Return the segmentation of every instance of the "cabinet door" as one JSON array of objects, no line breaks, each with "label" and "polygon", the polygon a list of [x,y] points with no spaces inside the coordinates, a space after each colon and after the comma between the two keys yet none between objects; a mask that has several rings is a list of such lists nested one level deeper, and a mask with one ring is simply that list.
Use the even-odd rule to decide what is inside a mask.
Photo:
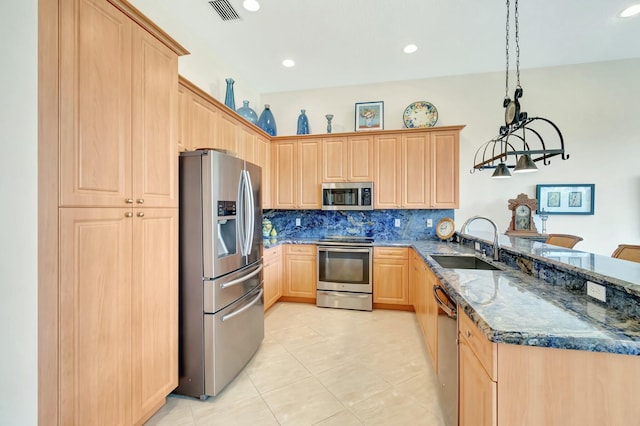
[{"label": "cabinet door", "polygon": [[218,118],[218,110],[210,103],[196,95],[189,96],[190,102],[188,110],[190,114],[189,120],[190,135],[190,139],[187,145],[193,149],[204,148],[215,148],[216,130]]},{"label": "cabinet door", "polygon": [[133,55],[132,146],[133,194],[136,205],[144,207],[178,207],[178,163],[177,130],[178,61],[175,53],[142,28],[135,26],[133,33]]},{"label": "cabinet door", "polygon": [[402,138],[402,146],[403,150],[402,161],[403,167],[403,186],[402,207],[410,209],[423,209],[430,208],[430,203],[431,175],[430,170],[431,154],[429,144],[429,133],[419,134],[404,135]]},{"label": "cabinet door", "polygon": [[255,158],[256,162],[262,169],[262,179],[261,183],[262,187],[262,209],[269,209],[272,205],[272,197],[271,190],[272,192],[271,175],[272,170],[271,161],[272,156],[271,153],[272,144],[260,136],[256,136],[255,143]]},{"label": "cabinet door", "polygon": [[432,154],[433,160],[431,166],[431,174],[432,188],[431,203],[433,208],[459,208],[459,132],[455,131],[441,132],[434,132],[431,137]]},{"label": "cabinet door", "polygon": [[323,172],[322,181],[325,182],[345,182],[348,178],[347,174],[348,164],[348,151],[347,138],[343,137],[335,137],[333,138],[323,138],[322,143]]},{"label": "cabinet door", "polygon": [[408,261],[405,259],[374,258],[373,269],[373,299],[374,303],[381,303],[403,305],[409,305],[408,276]]},{"label": "cabinet door", "polygon": [[374,185],[374,209],[395,209],[400,207],[401,201],[401,135],[386,135],[384,136],[376,136],[374,140],[374,160],[375,164],[374,169],[375,176]]},{"label": "cabinet door", "polygon": [[60,208],[60,232],[59,353],[60,425],[93,424],[99,419],[102,424],[119,425],[132,425],[131,400],[131,348],[132,342],[131,325],[131,293],[132,217],[127,217],[132,209]]},{"label": "cabinet door", "polygon": [[467,343],[461,335],[459,339],[459,426],[491,426],[497,424],[497,399],[496,401],[497,384],[491,380]]},{"label": "cabinet door", "polygon": [[424,282],[425,290],[425,300],[424,298],[425,310],[423,319],[424,323],[425,342],[434,367],[437,372],[438,364],[438,315],[446,315],[445,313],[440,311],[439,309],[433,293],[433,288],[438,284],[438,280],[431,270],[425,266]]},{"label": "cabinet door", "polygon": [[265,301],[264,306],[265,311],[275,303],[282,295],[282,259],[280,247],[265,250],[264,261],[265,263],[263,273]]},{"label": "cabinet door", "polygon": [[214,148],[217,148],[230,151],[235,154],[239,155],[238,137],[239,131],[238,123],[231,117],[224,113],[218,113],[218,126],[214,143]]},{"label": "cabinet door", "polygon": [[132,301],[132,404],[134,422],[149,414],[178,384],[178,209],[135,209],[133,220],[133,280],[131,289]]},{"label": "cabinet door", "polygon": [[296,202],[296,182],[297,176],[295,164],[296,164],[296,141],[278,141],[274,146],[274,185],[273,192],[274,198],[272,201],[273,207],[277,209],[294,209],[297,207]]},{"label": "cabinet door", "polygon": [[131,151],[131,42],[132,24],[129,18],[108,2],[87,0],[68,0],[60,2],[60,50],[59,54],[60,98],[60,206],[126,206],[125,199],[132,198]]},{"label": "cabinet door", "polygon": [[247,128],[243,126],[238,126],[238,150],[241,158],[245,160],[254,164],[260,165],[257,157],[256,146],[256,138],[253,132]]},{"label": "cabinet door", "polygon": [[322,168],[321,147],[321,139],[305,139],[298,141],[298,175],[299,177],[297,194],[298,196],[298,208],[305,209],[321,209],[321,172]]},{"label": "cabinet door", "polygon": [[353,136],[348,138],[348,159],[349,163],[347,168],[348,172],[347,180],[354,182],[372,182],[374,177],[373,168],[373,158],[374,148],[373,137],[369,135],[366,136]]},{"label": "cabinet door", "polygon": [[[299,297],[303,298],[312,299],[316,299],[316,284],[317,276],[316,255],[311,253],[315,253],[315,246],[285,246],[285,254],[284,259],[285,267],[283,273],[284,277],[283,296]],[[299,254],[289,252],[299,250]]]}]

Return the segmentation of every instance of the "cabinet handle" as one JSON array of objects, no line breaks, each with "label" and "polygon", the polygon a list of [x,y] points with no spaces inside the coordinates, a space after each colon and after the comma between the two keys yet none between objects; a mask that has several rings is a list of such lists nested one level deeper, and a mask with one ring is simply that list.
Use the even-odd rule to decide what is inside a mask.
[{"label": "cabinet handle", "polygon": [[467,329],[465,333],[465,334],[467,338],[471,338],[472,336],[472,332],[471,334],[470,330]]},{"label": "cabinet handle", "polygon": [[138,212],[137,215],[139,217],[144,217],[144,212]]},{"label": "cabinet handle", "polygon": [[144,204],[144,199],[140,198],[135,201],[139,204]]},{"label": "cabinet handle", "polygon": [[133,204],[134,200],[130,198],[126,199],[125,198],[125,202],[128,204]]},{"label": "cabinet handle", "polygon": [[132,217],[133,215],[133,213],[131,212],[126,212],[125,215],[125,217]]}]

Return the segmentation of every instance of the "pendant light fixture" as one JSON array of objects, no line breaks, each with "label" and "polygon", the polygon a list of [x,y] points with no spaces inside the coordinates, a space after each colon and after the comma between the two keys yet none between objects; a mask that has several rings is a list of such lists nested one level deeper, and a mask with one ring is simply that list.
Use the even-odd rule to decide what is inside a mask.
[{"label": "pendant light fixture", "polygon": [[515,43],[516,53],[516,85],[512,100],[509,96],[509,62],[510,0],[506,0],[507,13],[506,18],[506,44],[505,55],[506,61],[505,84],[505,92],[503,103],[505,110],[505,124],[500,126],[498,135],[484,144],[476,151],[472,173],[476,170],[495,169],[492,178],[511,178],[510,168],[515,173],[526,173],[538,171],[537,162],[541,161],[545,165],[550,164],[549,158],[560,155],[563,160],[569,159],[569,155],[565,154],[563,137],[558,127],[548,119],[541,117],[528,117],[527,113],[521,110],[520,100],[523,96],[524,92],[520,82],[520,68],[519,19],[518,0],[514,2]]}]

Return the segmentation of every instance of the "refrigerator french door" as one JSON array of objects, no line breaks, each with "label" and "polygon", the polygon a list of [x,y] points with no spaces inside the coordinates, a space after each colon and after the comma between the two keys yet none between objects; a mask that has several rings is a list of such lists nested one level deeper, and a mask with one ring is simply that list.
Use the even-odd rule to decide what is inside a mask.
[{"label": "refrigerator french door", "polygon": [[243,368],[260,346],[264,336],[261,216],[261,168],[227,154],[213,150],[199,150],[180,154],[180,174],[179,321],[179,385],[174,392],[204,399],[218,394]]}]

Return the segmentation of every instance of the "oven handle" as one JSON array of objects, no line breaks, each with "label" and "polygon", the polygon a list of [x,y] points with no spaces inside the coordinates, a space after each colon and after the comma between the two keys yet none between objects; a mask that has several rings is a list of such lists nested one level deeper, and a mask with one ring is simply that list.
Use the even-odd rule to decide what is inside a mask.
[{"label": "oven handle", "polygon": [[[449,317],[454,319],[457,318],[457,311],[456,307],[449,305],[450,299],[443,287],[440,285],[435,285],[433,288],[433,294],[435,298],[436,302],[439,306],[447,315]],[[447,298],[447,302],[443,301],[438,294],[438,290],[442,291]]]},{"label": "oven handle", "polygon": [[364,293],[360,294],[356,294],[352,292],[345,294],[342,293],[337,291],[326,291],[320,290],[316,293],[320,294],[324,294],[328,295],[341,297],[358,298],[368,298],[372,295],[370,294]]},{"label": "oven handle", "polygon": [[360,253],[370,253],[372,249],[368,248],[340,248],[334,247],[318,246],[318,251],[321,252],[339,252]]}]

